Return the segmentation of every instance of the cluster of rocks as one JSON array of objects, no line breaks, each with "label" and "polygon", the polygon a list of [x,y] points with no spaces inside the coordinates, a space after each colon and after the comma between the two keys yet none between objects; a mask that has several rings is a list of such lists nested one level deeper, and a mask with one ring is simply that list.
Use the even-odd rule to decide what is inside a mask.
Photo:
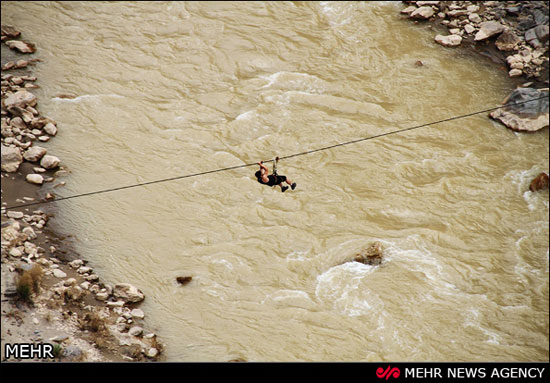
[{"label": "cluster of rocks", "polygon": [[21,53],[33,53],[37,50],[35,44],[26,41],[16,40],[15,39],[21,36],[21,32],[12,26],[6,25],[1,25],[1,41],[5,43],[11,49],[16,50]]},{"label": "cluster of rocks", "polygon": [[[33,257],[37,257],[39,248],[31,242],[28,242],[37,238],[37,231],[42,229],[46,224],[49,218],[48,215],[40,210],[35,210],[32,215],[17,211],[7,211],[7,217],[11,219],[2,225],[2,251],[7,248],[10,255],[16,257],[20,257],[27,253],[28,257],[23,259],[29,263]],[[21,224],[17,221],[20,219],[24,226],[21,230]]]},{"label": "cluster of rocks", "polygon": [[[36,77],[25,75],[18,76],[10,73],[3,73],[1,79],[1,161],[2,171],[10,173],[16,172],[23,161],[35,163],[34,172],[26,175],[26,180],[31,183],[40,185],[54,179],[50,177],[45,178],[42,174],[48,170],[59,168],[60,162],[58,157],[47,154],[47,149],[34,144],[36,140],[43,142],[49,141],[51,137],[57,134],[57,123],[49,118],[40,116],[36,108],[38,98],[28,90],[36,87]],[[9,47],[15,47],[19,45],[10,44],[18,40],[4,40],[5,37],[17,37],[20,33],[10,26],[2,26],[2,39]],[[2,66],[3,71],[26,67],[30,61],[20,60],[16,63],[10,62]],[[31,53],[35,51],[34,47],[31,51],[18,49],[24,53]]]},{"label": "cluster of rocks", "polygon": [[473,44],[493,44],[497,52],[501,52],[505,57],[510,77],[516,77],[520,76],[542,80],[548,82],[549,21],[548,12],[548,2],[541,1],[519,2],[493,1],[403,1],[409,5],[400,12],[414,20],[427,20],[434,21],[446,26],[449,34],[439,34],[435,36],[435,41],[441,45],[453,47],[461,45],[467,42]]},{"label": "cluster of rocks", "polygon": [[[98,314],[103,328],[102,341],[97,342],[97,334],[94,341],[108,346],[112,349],[119,349],[123,359],[129,360],[158,359],[163,346],[157,342],[155,333],[145,333],[139,322],[145,318],[145,313],[134,305],[146,299],[143,292],[133,285],[126,283],[120,283],[113,286],[101,282],[99,277],[85,261],[77,259],[67,263],[56,257],[57,249],[53,246],[46,250],[32,242],[38,237],[34,229],[39,225],[45,225],[48,219],[47,215],[40,211],[35,211],[31,216],[18,212],[10,212],[10,219],[2,224],[2,263],[8,265],[2,277],[9,281],[3,291],[4,297],[17,297],[16,281],[20,273],[30,270],[37,265],[43,270],[43,276],[51,276],[52,282],[48,289],[43,289],[33,297],[33,303],[37,311],[43,311],[48,308],[63,312],[63,322],[73,321],[75,328],[82,327],[82,323],[92,314]],[[48,340],[60,342],[67,346],[75,339],[81,338],[78,330],[74,330],[72,336]],[[97,303],[90,302],[93,298]],[[80,309],[81,315],[76,314]]]},{"label": "cluster of rocks", "polygon": [[[12,326],[3,321],[2,338],[18,333],[19,338],[12,338],[10,342],[23,343],[55,342],[63,347],[62,359],[67,361],[136,360],[157,360],[163,347],[158,341],[155,334],[144,331],[140,323],[145,317],[144,312],[135,306],[145,299],[143,292],[130,284],[122,283],[112,286],[101,281],[99,276],[81,259],[70,260],[65,255],[66,251],[56,248],[59,239],[46,231],[50,216],[41,210],[30,211],[23,205],[18,210],[5,208],[5,190],[15,190],[9,193],[14,202],[26,203],[35,199],[22,195],[22,186],[28,183],[40,185],[53,180],[59,173],[60,160],[35,142],[46,142],[57,133],[57,123],[49,118],[41,117],[36,108],[38,100],[29,90],[37,87],[35,76],[7,73],[3,71],[18,71],[39,59],[10,61],[2,64],[1,112],[2,228],[1,238],[2,306],[3,317],[7,307],[13,312],[17,312],[17,319]],[[33,43],[17,40],[21,34],[16,28],[3,25],[2,30],[2,40],[9,48],[21,53],[32,53],[37,49]],[[21,305],[22,295],[18,289],[25,274],[37,271],[43,288],[32,287],[29,305]],[[23,177],[7,177],[11,173],[23,174]],[[55,336],[44,336],[49,331],[54,331]],[[55,198],[49,192],[45,199]],[[29,326],[27,333],[20,328]]]},{"label": "cluster of rocks", "polygon": [[[502,123],[512,130],[533,132],[548,127],[548,97],[548,92],[549,44],[549,29],[548,2],[541,1],[519,2],[493,1],[403,1],[408,5],[400,12],[411,19],[432,21],[447,27],[449,34],[437,34],[434,41],[445,46],[457,46],[469,44],[475,48],[485,50],[494,61],[505,63],[510,77],[519,79],[523,82],[520,87],[510,94],[505,101],[506,108],[499,109],[490,113],[490,117]],[[530,87],[536,82],[540,88]],[[524,103],[526,100],[536,100],[536,101]]]}]

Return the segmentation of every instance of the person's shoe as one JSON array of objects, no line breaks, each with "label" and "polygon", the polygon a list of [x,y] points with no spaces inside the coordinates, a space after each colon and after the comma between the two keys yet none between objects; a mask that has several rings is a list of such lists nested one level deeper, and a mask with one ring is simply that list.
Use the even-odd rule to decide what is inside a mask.
[{"label": "person's shoe", "polygon": [[286,186],[283,186],[282,188],[282,192],[284,192],[290,187]]},{"label": "person's shoe", "polygon": [[293,191],[296,187],[296,183],[294,183],[296,182],[292,183],[291,187]]}]

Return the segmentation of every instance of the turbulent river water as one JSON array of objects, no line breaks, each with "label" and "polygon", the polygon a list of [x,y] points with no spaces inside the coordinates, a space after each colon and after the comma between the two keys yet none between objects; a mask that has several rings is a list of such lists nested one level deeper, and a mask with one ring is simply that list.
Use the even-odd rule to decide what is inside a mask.
[{"label": "turbulent river water", "polygon": [[[146,326],[156,332],[166,347],[166,361],[225,361],[237,358],[253,361],[547,361],[549,356],[549,192],[529,193],[529,181],[541,171],[549,171],[548,129],[534,134],[516,134],[483,114],[281,161],[277,168],[299,185],[286,193],[256,183],[252,167],[60,202],[55,206],[57,231],[74,234],[74,246],[107,283],[130,282],[145,292]],[[500,104],[513,87],[505,71],[500,71],[488,60],[434,44],[434,31],[399,17],[400,3],[385,2],[160,2],[2,2],[2,23],[15,25],[38,47],[39,109],[59,123],[59,135],[45,146],[71,171],[55,194],[65,196],[270,159],[493,107]],[[375,239],[383,244],[386,256],[380,267],[344,262]],[[194,276],[190,285],[178,286],[176,276]]]}]

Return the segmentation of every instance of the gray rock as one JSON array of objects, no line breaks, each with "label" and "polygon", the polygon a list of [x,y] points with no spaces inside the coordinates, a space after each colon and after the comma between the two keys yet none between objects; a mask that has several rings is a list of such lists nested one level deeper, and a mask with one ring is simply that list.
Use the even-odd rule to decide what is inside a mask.
[{"label": "gray rock", "polygon": [[22,233],[26,234],[29,240],[30,239],[35,239],[37,236],[32,227],[28,226],[30,227],[27,227],[23,228]]},{"label": "gray rock", "polygon": [[517,35],[511,30],[507,29],[508,30],[504,30],[495,42],[497,48],[502,51],[509,51],[514,50],[518,43],[521,41]]},{"label": "gray rock", "polygon": [[138,308],[134,309],[130,312],[130,313],[133,318],[139,319],[143,319],[145,315],[143,311],[140,309],[136,309]]},{"label": "gray rock", "polygon": [[535,24],[542,25],[547,25],[549,22],[550,18],[548,14],[547,10],[541,9],[535,9],[533,12],[534,20]]},{"label": "gray rock", "polygon": [[24,213],[23,212],[15,211],[11,211],[11,210],[7,212],[8,219],[9,218],[20,219],[24,217]]},{"label": "gray rock", "polygon": [[439,4],[441,2],[439,1],[416,1],[416,3],[419,7],[424,6],[434,5],[434,6]]},{"label": "gray rock", "polygon": [[17,37],[22,33],[14,27],[9,25],[2,25],[1,28],[1,34],[2,36],[6,36],[12,38],[13,38]]},{"label": "gray rock", "polygon": [[463,16],[468,14],[468,10],[458,9],[456,10],[452,10],[447,12],[447,16],[448,15],[453,18]]},{"label": "gray rock", "polygon": [[10,40],[5,42],[6,45],[11,49],[12,49],[16,50],[22,53],[33,53],[37,50],[34,44],[18,40]]},{"label": "gray rock", "polygon": [[143,331],[143,328],[139,326],[135,326],[129,329],[128,333],[133,336],[138,336],[142,335]]},{"label": "gray rock", "polygon": [[[533,88],[517,88],[509,95],[505,103],[508,107],[495,110],[490,113],[490,117],[501,122],[510,129],[517,131],[536,131],[549,126],[549,109],[548,90],[539,91]],[[520,105],[514,105],[522,102],[526,102]],[[527,100],[539,99],[534,101]]]},{"label": "gray rock", "polygon": [[525,41],[535,48],[538,48],[542,46],[542,44],[539,40],[536,32],[536,28],[532,28],[527,31],[526,31],[524,35]]},{"label": "gray rock", "polygon": [[69,345],[63,349],[62,356],[68,361],[75,362],[82,361],[84,357],[83,351],[77,346],[73,345]]},{"label": "gray rock", "polygon": [[21,131],[22,131],[27,128],[26,125],[21,117],[14,117],[10,122],[10,126],[18,129]]},{"label": "gray rock", "polygon": [[401,10],[401,14],[405,14],[409,15],[417,9],[415,6],[410,6],[408,7],[404,8],[406,9]]},{"label": "gray rock", "polygon": [[147,351],[147,357],[151,358],[155,358],[158,354],[159,353],[157,349],[153,347]]},{"label": "gray rock", "polygon": [[41,185],[44,181],[44,179],[42,175],[36,174],[28,174],[26,177],[27,182]]},{"label": "gray rock", "polygon": [[430,6],[423,6],[413,11],[410,15],[411,18],[416,19],[426,20],[433,16],[435,12],[434,11]]},{"label": "gray rock", "polygon": [[57,269],[53,269],[52,274],[57,278],[64,278],[68,275],[66,273],[61,270]]},{"label": "gray rock", "polygon": [[4,106],[8,109],[12,107],[16,107],[25,108],[28,106],[32,106],[36,105],[37,101],[37,97],[29,91],[25,90],[20,90],[14,93],[8,93],[7,97],[3,100]]},{"label": "gray rock", "polygon": [[69,261],[69,266],[71,266],[73,268],[78,268],[84,264],[83,260],[77,259],[70,262]]},{"label": "gray rock", "polygon": [[435,40],[438,43],[444,46],[448,47],[452,47],[460,45],[462,41],[462,37],[458,35],[450,35],[446,36],[440,35],[436,35]]},{"label": "gray rock", "polygon": [[23,158],[21,155],[20,149],[12,147],[4,146],[2,143],[1,148],[1,167],[2,171],[9,172],[13,172],[17,171],[19,167],[23,160]]},{"label": "gray rock", "polygon": [[90,274],[85,277],[86,280],[91,282],[95,282],[99,280],[99,276],[96,274]]},{"label": "gray rock", "polygon": [[95,296],[97,300],[101,301],[105,301],[109,298],[109,294],[106,292],[98,292]]},{"label": "gray rock", "polygon": [[57,133],[57,127],[52,123],[50,122],[46,124],[43,129],[46,133],[52,136],[55,136]]},{"label": "gray rock", "polygon": [[47,152],[48,151],[44,148],[39,146],[32,146],[24,152],[23,157],[26,160],[30,162],[36,162],[40,160]]},{"label": "gray rock", "polygon": [[[16,274],[14,273],[10,273],[4,278],[3,276],[2,280],[3,288],[2,288],[4,296],[7,297],[12,297],[17,295],[16,280]],[[4,280],[5,282],[5,287],[4,284]]]},{"label": "gray rock", "polygon": [[93,269],[90,267],[86,266],[82,266],[78,268],[77,271],[80,274],[86,274],[92,272]]},{"label": "gray rock", "polygon": [[[89,288],[89,291],[95,294],[99,293],[100,292],[100,288],[99,285],[95,284],[91,284],[93,285]],[[92,282],[91,280],[90,282]]]},{"label": "gray rock", "polygon": [[23,108],[16,106],[11,107],[7,108],[9,112],[10,112],[14,115],[22,118],[24,122],[28,124],[32,122],[34,118],[34,115],[29,111],[24,108]]},{"label": "gray rock", "polygon": [[478,13],[473,13],[468,16],[468,18],[469,20],[474,23],[480,23],[482,20]]},{"label": "gray rock", "polygon": [[85,293],[83,289],[81,287],[77,286],[70,286],[72,287],[68,287],[65,291],[65,295],[70,299],[77,301],[81,300],[84,297]]},{"label": "gray rock", "polygon": [[501,33],[505,30],[504,26],[498,22],[494,21],[488,21],[480,24],[480,29],[477,33],[474,38],[475,41],[481,41]]},{"label": "gray rock", "polygon": [[126,302],[135,303],[142,301],[145,297],[143,293],[139,289],[132,285],[127,283],[119,283],[114,286],[113,293],[114,296],[123,300]]},{"label": "gray rock", "polygon": [[465,24],[464,27],[464,31],[468,34],[470,34],[474,32],[475,31],[475,27],[470,24]]},{"label": "gray rock", "polygon": [[124,301],[120,300],[121,301],[111,302],[107,302],[107,305],[110,307],[120,307],[124,306]]},{"label": "gray rock", "polygon": [[59,166],[60,162],[59,158],[55,156],[49,155],[43,155],[45,156],[41,159],[40,164],[43,168],[48,169],[53,169]]},{"label": "gray rock", "polygon": [[138,346],[142,349],[149,347],[140,339],[135,337],[128,333],[120,333],[116,334],[115,332],[115,335],[118,339],[120,345],[123,346],[132,346],[134,345]]},{"label": "gray rock", "polygon": [[77,282],[75,278],[69,278],[63,282],[63,285],[67,287],[73,286],[76,285]]},{"label": "gray rock", "polygon": [[26,263],[20,263],[17,265],[17,269],[23,272],[24,271],[31,271],[34,266],[34,265]]},{"label": "gray rock", "polygon": [[23,254],[23,253],[19,248],[15,248],[15,247],[10,249],[9,254],[10,256],[17,257],[17,258],[22,256]]},{"label": "gray rock", "polygon": [[535,32],[537,36],[537,37],[542,43],[546,42],[549,38],[549,26],[547,25],[537,25],[539,26],[535,27]]}]

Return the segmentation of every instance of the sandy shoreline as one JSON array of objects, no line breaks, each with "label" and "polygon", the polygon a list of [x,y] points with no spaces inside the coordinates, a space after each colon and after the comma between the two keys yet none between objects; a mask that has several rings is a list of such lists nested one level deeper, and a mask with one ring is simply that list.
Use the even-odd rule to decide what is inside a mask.
[{"label": "sandy shoreline", "polygon": [[[55,217],[56,210],[63,209],[62,204],[53,203],[14,210],[24,214],[17,219],[2,208],[2,306],[1,361],[20,361],[15,358],[6,359],[4,344],[9,343],[42,343],[58,344],[62,347],[54,361],[147,361],[162,360],[162,345],[158,343],[156,335],[142,328],[142,317],[147,314],[137,310],[139,303],[126,302],[114,294],[115,286],[109,286],[101,281],[101,276],[96,275],[72,248],[68,238],[64,238],[49,230],[47,222]],[[2,172],[2,207],[38,202],[49,193],[63,195],[63,158],[60,166],[35,172],[39,162],[22,161],[16,172]],[[495,38],[478,43],[474,41],[474,34],[469,34],[463,40],[461,49],[489,57],[495,64],[495,70],[508,70],[506,59],[507,53],[494,47]],[[39,265],[44,274],[40,283],[40,288],[29,303],[22,299],[17,291],[17,280],[34,265]],[[519,86],[548,87],[548,59],[541,64],[540,76],[534,77],[527,72],[510,78]],[[6,91],[12,91],[18,85],[3,77],[7,75],[18,77],[32,76],[32,64],[18,70],[14,67],[3,72],[2,97],[4,101],[4,81],[6,81]],[[2,66],[22,59],[27,60],[33,55],[16,53],[2,43]],[[29,183],[26,179],[27,174],[40,174],[46,184],[40,186]],[[38,138],[32,140],[27,137],[23,143],[30,142],[34,145],[47,147],[47,143],[42,144]],[[2,125],[5,119],[13,117],[2,103]],[[437,2],[407,2],[404,7],[414,4],[419,8],[424,5],[416,3],[441,3]],[[45,134],[41,132],[40,136],[55,139],[55,135]],[[36,81],[24,81],[19,85],[40,83]],[[545,41],[546,50],[543,57],[548,56],[548,42]],[[442,28],[445,24],[434,18],[435,22]],[[23,35],[14,40],[24,40],[24,30]],[[2,133],[3,145],[6,137]],[[62,131],[63,126],[55,127]]]},{"label": "sandy shoreline", "polygon": [[[42,160],[47,154],[39,153],[40,158],[23,158],[16,171],[8,171],[3,152],[2,175],[2,261],[1,268],[2,292],[1,361],[92,361],[97,362],[152,361],[159,360],[163,346],[157,340],[157,335],[145,330],[142,323],[145,313],[138,308],[140,297],[124,296],[122,290],[125,286],[110,286],[104,283],[70,246],[69,239],[50,230],[47,224],[61,207],[54,203],[5,210],[5,208],[44,201],[45,196],[62,192],[64,168],[62,163],[51,167]],[[32,76],[32,66],[41,64],[37,62],[26,64],[19,60],[31,61],[33,53],[21,53],[9,49],[4,42],[2,49],[2,151],[9,147],[19,149],[24,156],[33,147],[43,147],[47,150],[47,140],[55,138],[57,126],[52,120],[55,130],[37,122],[44,117],[38,112],[40,100],[23,108],[33,113],[15,121],[17,112],[26,113],[6,106],[7,98],[21,91],[31,91],[40,81]],[[6,355],[5,344],[46,343],[55,346],[55,358],[22,359]],[[2,25],[2,41],[24,41],[24,30],[21,36],[7,36],[11,31]],[[36,270],[30,294],[24,292],[25,278]],[[43,185],[33,184],[26,179],[29,174],[40,175]],[[135,288],[137,294],[143,294]]]}]

